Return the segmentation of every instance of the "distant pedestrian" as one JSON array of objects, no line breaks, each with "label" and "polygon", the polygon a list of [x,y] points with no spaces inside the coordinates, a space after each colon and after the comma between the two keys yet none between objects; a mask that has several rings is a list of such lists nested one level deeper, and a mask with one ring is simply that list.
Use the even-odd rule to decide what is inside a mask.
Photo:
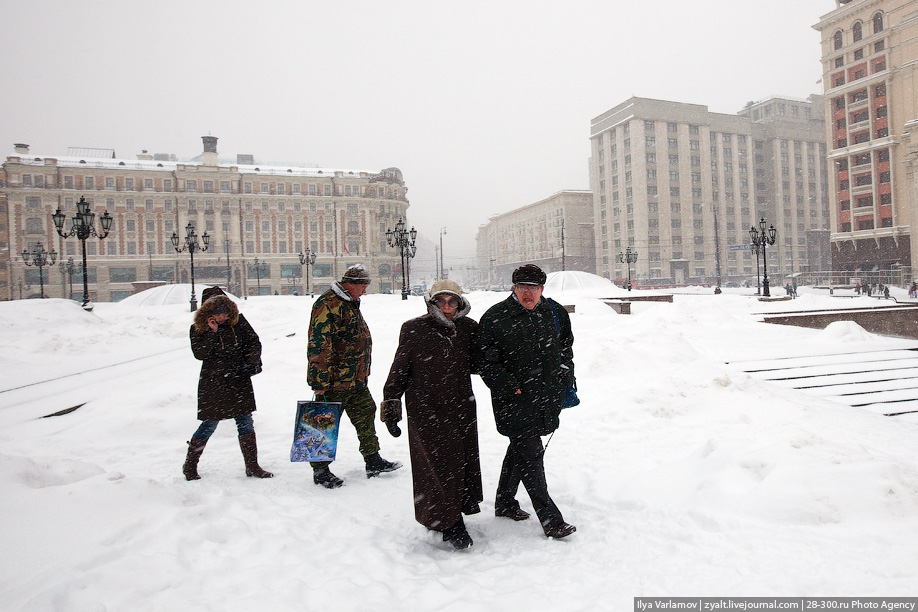
[{"label": "distant pedestrian", "polygon": [[202,305],[195,313],[194,322],[190,329],[190,343],[195,358],[202,361],[197,393],[199,426],[189,442],[183,472],[187,480],[201,479],[196,467],[206,445],[221,420],[235,418],[239,443],[244,460],[247,477],[270,478],[274,475],[258,465],[256,437],[251,413],[257,410],[251,377],[262,370],[261,353],[262,347],[257,334],[238,309],[235,303],[217,287],[209,287],[202,292]]},{"label": "distant pedestrian", "polygon": [[426,299],[427,314],[404,323],[401,328],[398,347],[385,386],[379,417],[386,423],[401,420],[401,396],[405,395],[413,487],[413,496],[416,520],[429,529],[442,533],[443,540],[458,549],[469,548],[473,543],[462,517],[480,512],[479,503],[483,499],[477,428],[476,403],[471,384],[473,335],[479,324],[467,316],[471,307],[458,284],[450,280],[441,280],[433,284]]}]

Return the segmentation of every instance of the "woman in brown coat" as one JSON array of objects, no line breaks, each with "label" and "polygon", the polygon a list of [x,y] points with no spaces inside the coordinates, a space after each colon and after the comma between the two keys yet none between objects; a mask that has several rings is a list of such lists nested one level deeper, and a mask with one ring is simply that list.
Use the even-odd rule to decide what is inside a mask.
[{"label": "woman in brown coat", "polygon": [[195,314],[194,323],[190,329],[190,342],[194,356],[202,362],[198,386],[198,418],[202,423],[189,441],[183,472],[187,480],[200,479],[197,469],[199,459],[209,438],[214,432],[220,420],[235,418],[247,476],[270,478],[273,474],[260,468],[257,461],[257,448],[252,413],[256,408],[251,376],[261,371],[261,344],[256,332],[240,313],[234,302],[215,286],[202,291],[202,304]]},{"label": "woman in brown coat", "polygon": [[476,408],[471,382],[473,369],[471,353],[472,337],[478,324],[466,316],[471,307],[454,281],[444,280],[433,284],[427,299],[428,314],[405,322],[401,329],[398,348],[384,390],[384,400],[381,407],[381,419],[388,424],[401,419],[401,396],[405,394],[416,520],[429,529],[442,532],[444,540],[459,550],[471,546],[472,542],[461,515],[480,512],[478,504],[483,499],[478,442]]}]

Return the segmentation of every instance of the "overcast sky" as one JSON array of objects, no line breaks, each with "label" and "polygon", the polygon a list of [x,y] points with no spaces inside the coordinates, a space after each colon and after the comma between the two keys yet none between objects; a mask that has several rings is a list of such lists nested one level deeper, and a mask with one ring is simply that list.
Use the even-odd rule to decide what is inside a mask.
[{"label": "overcast sky", "polygon": [[836,7],[834,0],[695,0],[485,1],[443,2],[435,0],[247,1],[4,0],[1,16],[0,150],[12,153],[12,143],[24,142],[38,155],[63,155],[70,146],[114,148],[119,157],[132,158],[143,149],[190,158],[202,152],[201,135],[217,135],[220,156],[252,153],[260,163],[289,161],[372,171],[395,165],[403,171],[410,201],[409,222],[434,241],[446,225],[446,267],[470,265],[476,230],[492,215],[532,203],[563,189],[587,189],[590,120],[633,95],[707,105],[712,112],[735,113],[748,102],[777,94],[802,98],[821,91],[820,38],[811,26]]}]

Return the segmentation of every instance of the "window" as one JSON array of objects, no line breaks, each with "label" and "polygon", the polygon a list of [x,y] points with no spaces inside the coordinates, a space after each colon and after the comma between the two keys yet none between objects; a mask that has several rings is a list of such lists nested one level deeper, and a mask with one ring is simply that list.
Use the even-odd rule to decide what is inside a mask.
[{"label": "window", "polygon": [[197,180],[186,180],[186,191],[191,192],[196,192],[197,190]]},{"label": "window", "polygon": [[833,41],[834,50],[840,50],[843,46],[843,35],[841,30],[839,30],[834,34]]},{"label": "window", "polygon": [[[885,83],[875,86],[875,97],[879,98],[886,97],[886,87]],[[866,99],[866,93],[865,91],[862,99]]]},{"label": "window", "polygon": [[883,31],[883,17],[882,13],[878,12],[873,17],[873,31],[875,34]]},{"label": "window", "polygon": [[864,50],[865,49],[861,48],[854,51],[854,58],[855,60],[859,60],[863,59],[864,55]]},{"label": "window", "polygon": [[204,180],[203,183],[203,188],[205,192],[209,193],[213,193],[214,191],[214,181],[210,180]]},{"label": "window", "polygon": [[227,193],[231,191],[231,186],[230,181],[220,181],[219,186],[220,184],[220,191],[224,193]]},{"label": "window", "polygon": [[856,22],[852,28],[852,33],[853,41],[857,42],[861,40],[863,36],[863,28],[861,22]]}]

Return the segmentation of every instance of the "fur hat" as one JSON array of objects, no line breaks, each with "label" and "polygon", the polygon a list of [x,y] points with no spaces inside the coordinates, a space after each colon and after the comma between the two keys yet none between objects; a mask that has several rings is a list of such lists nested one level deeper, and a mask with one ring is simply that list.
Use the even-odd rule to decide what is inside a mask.
[{"label": "fur hat", "polygon": [[531,264],[526,264],[516,269],[512,275],[512,284],[543,286],[546,281],[546,274],[537,265]]},{"label": "fur hat", "polygon": [[363,264],[355,264],[348,267],[341,278],[340,283],[345,284],[361,284],[368,285],[371,281],[369,272]]},{"label": "fur hat", "polygon": [[429,291],[429,296],[432,298],[439,294],[451,294],[461,298],[462,292],[461,287],[454,281],[448,279],[444,279],[436,282],[432,285]]}]

